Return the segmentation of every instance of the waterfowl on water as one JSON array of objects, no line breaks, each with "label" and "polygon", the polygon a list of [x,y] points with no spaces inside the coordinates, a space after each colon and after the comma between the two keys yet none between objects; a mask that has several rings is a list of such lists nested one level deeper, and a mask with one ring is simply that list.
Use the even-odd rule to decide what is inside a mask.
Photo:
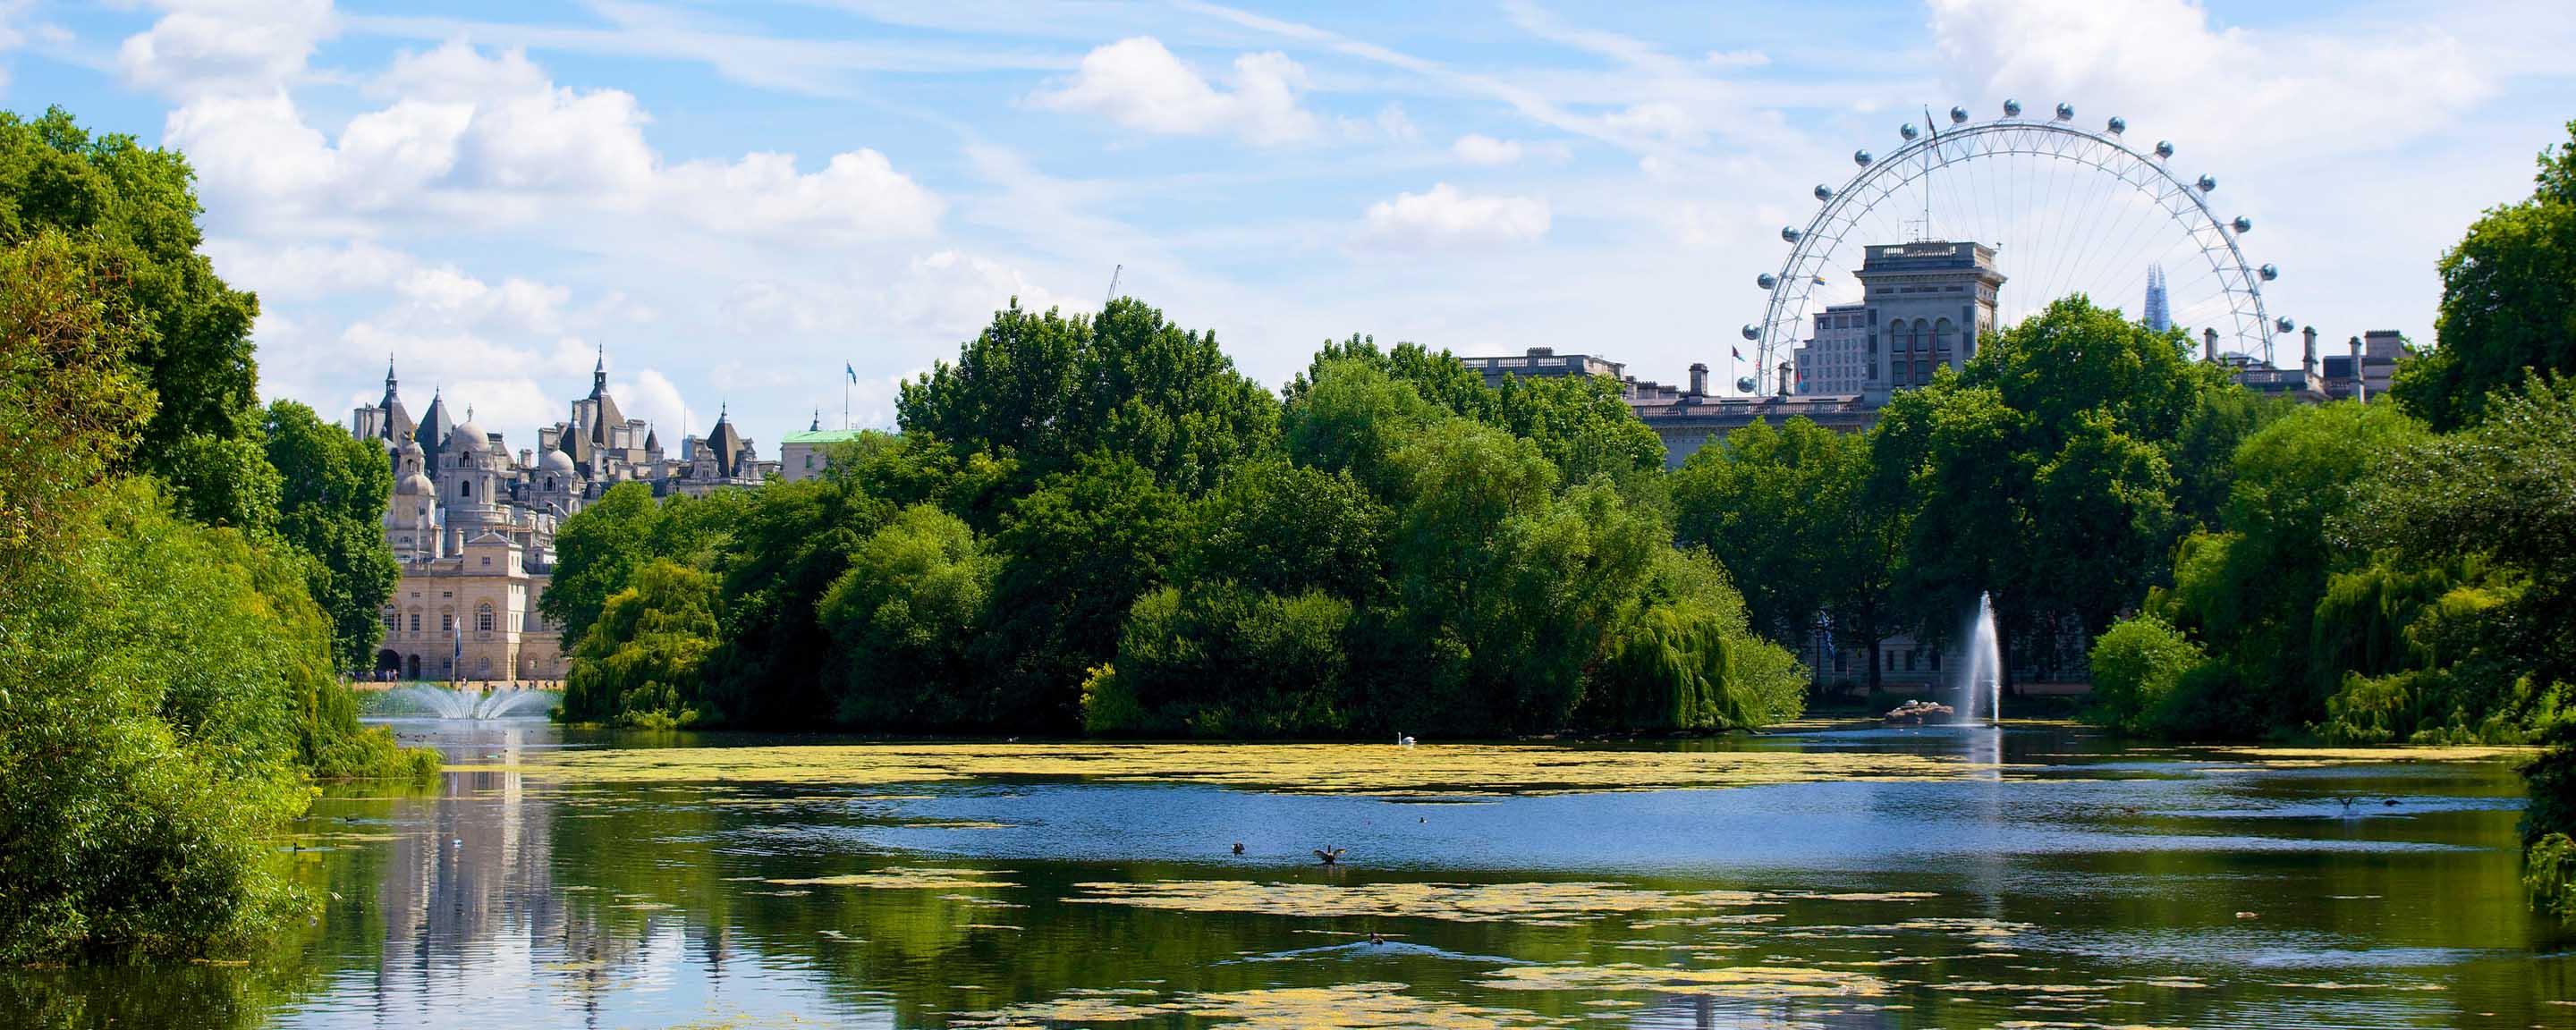
[{"label": "waterfowl on water", "polygon": [[1235,842],[1232,846],[1232,853],[1239,856],[1245,854],[1245,845],[1241,842]]},{"label": "waterfowl on water", "polygon": [[1313,852],[1324,865],[1331,866],[1337,864],[1339,857],[1345,853],[1346,849],[1337,847],[1329,850],[1321,849],[1313,849]]}]

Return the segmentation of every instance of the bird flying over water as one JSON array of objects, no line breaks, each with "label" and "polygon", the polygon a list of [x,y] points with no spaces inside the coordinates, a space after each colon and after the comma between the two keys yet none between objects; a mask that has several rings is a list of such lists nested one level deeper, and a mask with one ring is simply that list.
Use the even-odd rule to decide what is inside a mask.
[{"label": "bird flying over water", "polygon": [[1346,849],[1337,847],[1329,850],[1321,849],[1313,849],[1313,853],[1317,856],[1321,863],[1328,866],[1337,864],[1339,857],[1345,853]]}]

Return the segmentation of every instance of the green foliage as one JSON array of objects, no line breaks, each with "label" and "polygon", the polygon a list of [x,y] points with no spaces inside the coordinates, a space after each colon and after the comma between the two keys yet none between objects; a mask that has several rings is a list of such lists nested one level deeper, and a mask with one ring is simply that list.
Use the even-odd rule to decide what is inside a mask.
[{"label": "green foliage", "polygon": [[1350,603],[1314,590],[1287,597],[1217,582],[1186,593],[1169,586],[1140,598],[1130,611],[1114,667],[1103,666],[1084,683],[1084,728],[1092,734],[1248,738],[1336,736],[1350,730],[1343,637],[1353,615]]},{"label": "green foliage", "polygon": [[1804,418],[1793,418],[1779,430],[1759,421],[1728,434],[1721,446],[1701,448],[1672,475],[1671,493],[1676,514],[1676,537],[1685,545],[1705,548],[1741,585],[1753,627],[1770,639],[1803,645],[1834,588],[1847,520],[1841,514],[1868,475],[1867,440],[1823,430]]},{"label": "green foliage", "polygon": [[1089,456],[1112,454],[1145,468],[1160,485],[1190,494],[1207,488],[1234,462],[1268,452],[1276,447],[1278,403],[1266,390],[1238,374],[1211,332],[1185,331],[1165,321],[1161,312],[1129,297],[1111,301],[1096,319],[1024,312],[1014,300],[952,364],[943,362],[902,388],[897,415],[906,433],[949,443],[961,458],[979,452],[1016,460],[1023,475],[1034,478],[1071,469]]},{"label": "green foliage", "polygon": [[130,347],[135,367],[156,398],[131,457],[170,484],[183,514],[207,524],[251,529],[271,525],[276,485],[260,454],[251,326],[258,310],[254,296],[226,287],[197,248],[201,239],[186,159],[174,151],[144,149],[125,135],[92,136],[58,107],[31,121],[0,111],[0,244],[18,245],[48,231],[60,233],[96,282],[115,284],[93,295],[108,323],[132,331],[117,342]]},{"label": "green foliage", "polygon": [[747,492],[725,491],[698,498],[678,493],[655,501],[647,484],[626,481],[612,485],[598,499],[558,525],[555,541],[555,561],[549,586],[538,602],[539,611],[560,628],[564,640],[577,644],[599,616],[608,598],[629,583],[636,569],[658,558],[695,568],[706,568],[744,509],[752,503]]},{"label": "green foliage", "polygon": [[1338,597],[1367,601],[1383,593],[1393,512],[1364,491],[1346,472],[1330,473],[1274,459],[1240,465],[1190,510],[1171,577],[1181,583],[1226,582],[1274,594],[1319,589]]},{"label": "green foliage", "polygon": [[962,520],[925,504],[905,509],[856,548],[848,569],[822,598],[817,616],[841,649],[840,667],[844,678],[833,718],[838,724],[867,729],[948,730],[996,726],[1005,705],[979,688],[989,681],[969,655],[969,646],[981,631],[999,564]]},{"label": "green foliage", "polygon": [[68,240],[49,230],[25,242],[0,246],[0,556],[41,544],[70,520],[61,505],[101,478],[128,453],[153,409],[153,398],[139,371],[127,362],[139,329],[119,320]]},{"label": "green foliage", "polygon": [[359,439],[319,418],[310,408],[288,399],[270,404],[263,426],[267,458],[282,485],[276,528],[278,538],[305,554],[307,591],[331,619],[333,656],[339,670],[351,674],[371,668],[383,629],[380,612],[399,578],[400,568],[385,538],[381,521],[392,487],[391,467],[376,441]]},{"label": "green foliage", "polygon": [[292,897],[268,865],[264,837],[305,806],[307,769],[323,775],[398,775],[436,766],[426,753],[400,753],[382,729],[359,729],[348,693],[331,675],[327,622],[303,593],[301,569],[230,530],[206,530],[181,520],[145,484],[99,489],[60,548],[14,565],[0,596],[0,737],[0,960],[16,962],[47,955],[129,952],[165,955],[241,946],[268,932],[293,910]]},{"label": "green foliage", "polygon": [[792,483],[774,483],[742,493],[742,504],[711,560],[719,581],[720,646],[708,663],[702,714],[718,723],[754,726],[810,725],[816,713],[832,710],[831,639],[814,615],[824,595],[847,570],[852,552],[893,514],[894,507],[863,492],[852,479],[829,477]]},{"label": "green foliage", "polygon": [[980,658],[997,678],[1002,703],[995,717],[1023,726],[1067,733],[1081,726],[1080,691],[1089,669],[1113,658],[1130,604],[1163,582],[1187,512],[1180,496],[1156,483],[1150,471],[1123,458],[1093,460],[1072,471],[1050,475],[1010,508],[997,540],[1004,559],[993,589],[992,632],[978,641]]},{"label": "green foliage", "polygon": [[2399,401],[2437,429],[2448,431],[2480,420],[2491,396],[2522,381],[2529,370],[2576,375],[2576,184],[2576,122],[2568,123],[2571,141],[2541,155],[2534,194],[2522,202],[2491,208],[2438,263],[2444,293],[2435,324],[2438,348],[2400,364],[2392,389]]},{"label": "green foliage", "polygon": [[2125,733],[2150,734],[2172,731],[2191,717],[2180,702],[2191,698],[2179,689],[2185,678],[2206,660],[2199,647],[2174,628],[2150,615],[2120,621],[2094,641],[2090,659],[2094,685],[2086,715],[2087,720]]},{"label": "green foliage", "polygon": [[698,720],[701,708],[702,665],[715,648],[717,626],[714,614],[717,581],[714,575],[661,557],[649,558],[607,602],[576,648],[563,699],[563,718],[568,721],[662,728],[688,725]]}]

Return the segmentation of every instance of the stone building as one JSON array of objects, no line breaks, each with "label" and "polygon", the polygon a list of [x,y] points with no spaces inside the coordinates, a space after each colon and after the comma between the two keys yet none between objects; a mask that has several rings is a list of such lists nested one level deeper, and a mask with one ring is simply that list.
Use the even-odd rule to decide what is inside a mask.
[{"label": "stone building", "polygon": [[1866,393],[1878,375],[1876,343],[1866,304],[1833,305],[1816,314],[1813,336],[1794,351],[1795,393],[1802,395],[1857,395]]},{"label": "stone building", "polygon": [[383,529],[403,572],[384,614],[387,633],[376,664],[379,674],[435,679],[551,680],[560,678],[565,668],[561,635],[538,614],[537,605],[551,577],[556,526],[621,482],[643,483],[658,497],[758,484],[779,471],[777,463],[760,461],[755,445],[722,416],[705,439],[684,439],[682,459],[667,458],[651,425],[625,417],[607,388],[603,354],[587,396],[572,402],[567,420],[539,430],[539,448],[511,453],[500,434],[487,431],[471,418],[453,422],[444,398],[436,395],[417,420],[408,413],[389,362],[383,399],[353,411],[350,431],[384,446],[397,480],[383,517]]},{"label": "stone building", "polygon": [[1867,247],[1857,276],[1863,285],[1864,340],[1876,378],[1861,392],[1880,405],[1893,390],[1929,384],[1937,367],[1961,368],[1972,355],[1984,335],[1997,329],[1997,295],[2006,278],[1996,267],[1994,249],[1978,243],[1931,241]]},{"label": "stone building", "polygon": [[795,482],[818,477],[830,467],[830,450],[836,445],[855,441],[862,434],[855,430],[826,431],[821,429],[818,410],[808,431],[787,434],[781,441],[779,478],[783,481]]}]

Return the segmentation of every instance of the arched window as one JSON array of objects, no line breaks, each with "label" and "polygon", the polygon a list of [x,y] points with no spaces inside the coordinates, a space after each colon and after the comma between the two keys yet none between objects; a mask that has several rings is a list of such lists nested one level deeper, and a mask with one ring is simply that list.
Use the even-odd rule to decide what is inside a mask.
[{"label": "arched window", "polygon": [[1935,351],[1945,355],[1954,349],[1954,327],[1950,320],[1943,318],[1936,323],[1933,338]]},{"label": "arched window", "polygon": [[475,615],[475,630],[480,633],[490,633],[494,627],[494,609],[488,602],[478,605]]},{"label": "arched window", "polygon": [[400,616],[394,609],[388,608],[383,613],[383,623],[387,632],[400,631]]}]

